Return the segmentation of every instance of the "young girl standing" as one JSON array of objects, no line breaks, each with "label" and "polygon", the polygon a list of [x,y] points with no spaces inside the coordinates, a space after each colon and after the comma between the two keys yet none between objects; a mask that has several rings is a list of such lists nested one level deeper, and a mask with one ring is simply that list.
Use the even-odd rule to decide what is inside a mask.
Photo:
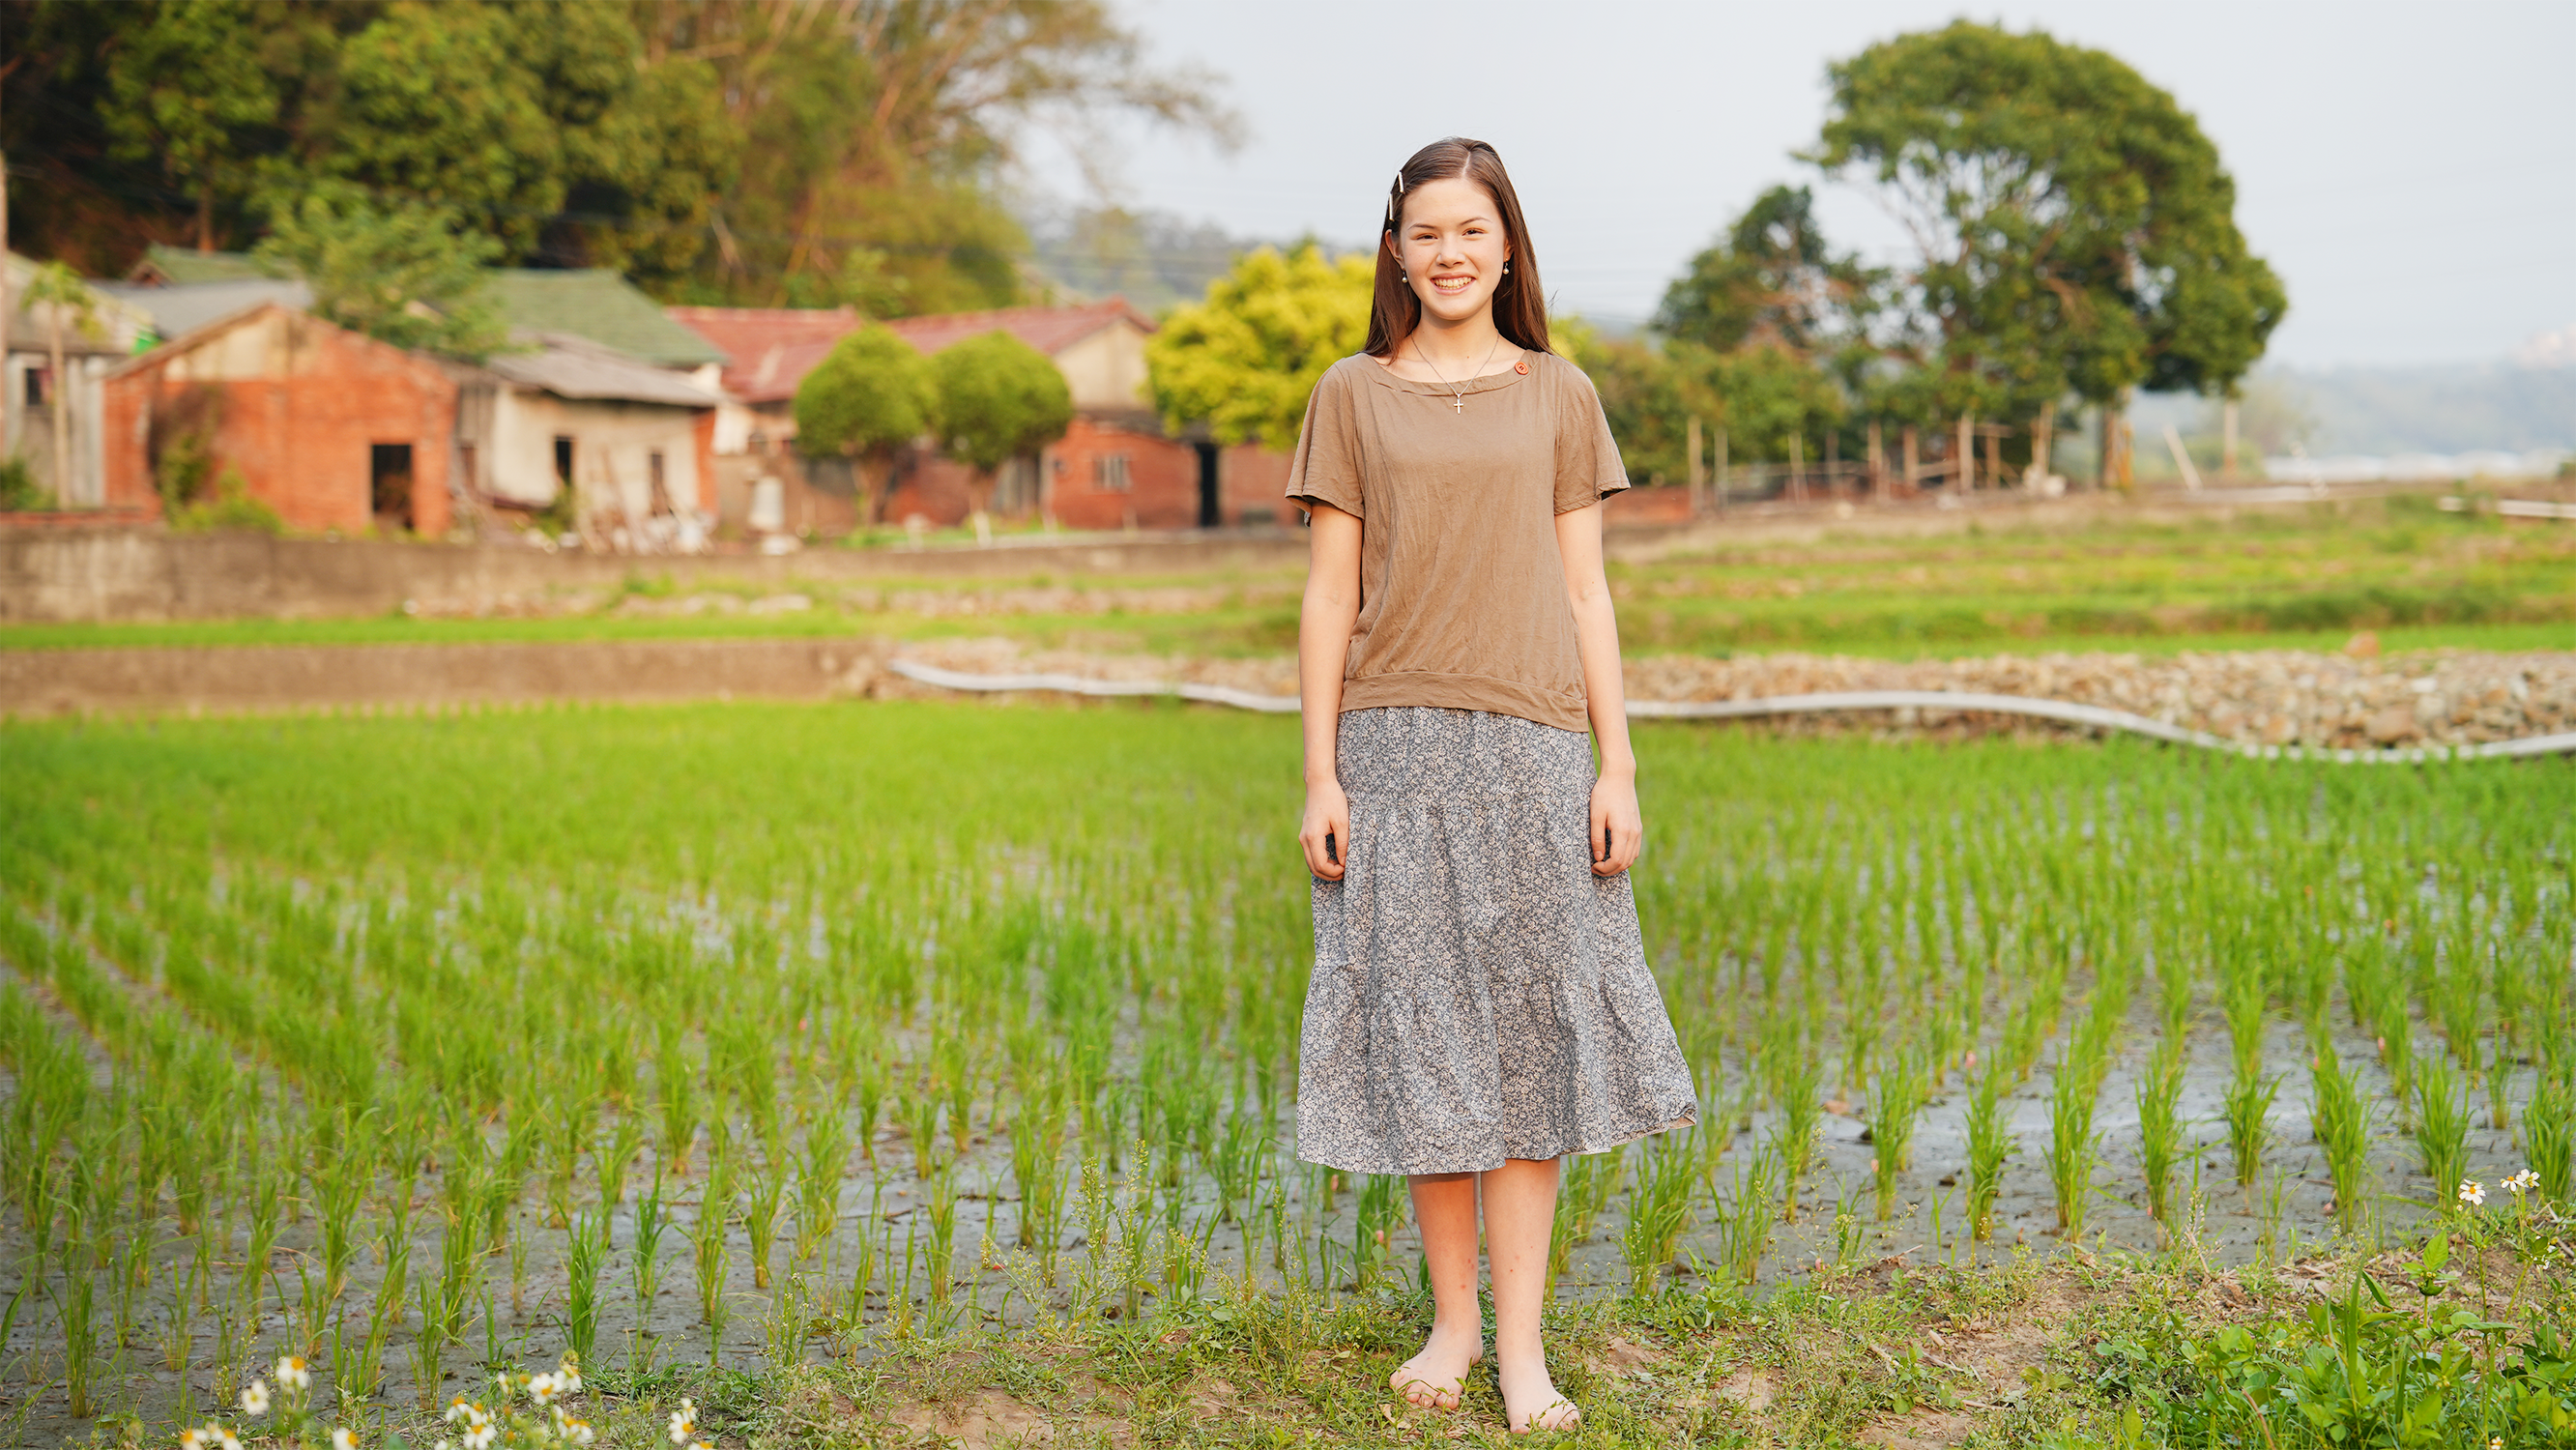
[{"label": "young girl standing", "polygon": [[1601,555],[1601,500],[1627,483],[1597,396],[1583,373],[1549,351],[1544,296],[1516,195],[1493,147],[1451,137],[1415,153],[1390,187],[1366,350],[1329,368],[1311,398],[1286,493],[1311,511],[1311,557],[1299,643],[1307,796],[1300,837],[1312,877],[1316,957],[1301,1030],[1299,1157],[1346,1171],[1407,1175],[1437,1307],[1429,1341],[1390,1381],[1414,1405],[1454,1407],[1484,1347],[1477,1291],[1479,1205],[1492,1278],[1498,1378],[1512,1431],[1571,1427],[1579,1412],[1553,1388],[1539,1334],[1559,1159],[1696,1121],[1694,1087],[1643,951],[1628,871],[1643,844],[1613,612]]}]

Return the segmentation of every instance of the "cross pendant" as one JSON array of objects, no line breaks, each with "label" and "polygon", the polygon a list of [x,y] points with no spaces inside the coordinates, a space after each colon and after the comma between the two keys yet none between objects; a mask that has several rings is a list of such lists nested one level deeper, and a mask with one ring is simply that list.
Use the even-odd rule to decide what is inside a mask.
[{"label": "cross pendant", "polygon": [[1453,412],[1463,412],[1463,395],[1453,395]]}]

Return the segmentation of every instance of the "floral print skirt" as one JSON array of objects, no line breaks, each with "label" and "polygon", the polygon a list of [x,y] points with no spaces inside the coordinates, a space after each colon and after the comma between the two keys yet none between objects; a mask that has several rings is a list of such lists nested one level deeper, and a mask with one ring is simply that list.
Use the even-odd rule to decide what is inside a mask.
[{"label": "floral print skirt", "polygon": [[1589,736],[1499,714],[1448,708],[1398,707],[1345,712],[1338,724],[1338,773],[1351,805],[1344,880],[1313,883],[1315,961],[1302,1019],[1297,1144],[1300,1159],[1360,1173],[1427,1174],[1490,1170],[1509,1158],[1540,1160],[1601,1150],[1697,1120],[1695,1089],[1644,951],[1629,877],[1595,878],[1586,838],[1594,773]]}]

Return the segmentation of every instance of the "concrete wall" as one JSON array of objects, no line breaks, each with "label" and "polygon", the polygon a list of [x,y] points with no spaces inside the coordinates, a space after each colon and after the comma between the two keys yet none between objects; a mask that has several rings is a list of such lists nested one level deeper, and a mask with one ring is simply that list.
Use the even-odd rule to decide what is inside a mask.
[{"label": "concrete wall", "polygon": [[532,388],[505,387],[495,390],[485,439],[477,440],[486,491],[499,498],[540,508],[553,502],[559,490],[555,461],[555,439],[571,437],[577,508],[585,527],[652,514],[652,455],[659,452],[668,506],[683,509],[703,508],[714,491],[699,469],[698,410],[654,404],[566,399]]},{"label": "concrete wall", "polygon": [[[71,447],[68,476],[58,475],[53,402],[25,403],[29,374],[42,375],[51,369],[47,352],[23,350],[7,354],[5,367],[0,367],[0,410],[6,411],[6,434],[11,450],[26,461],[37,483],[54,495],[57,508],[100,508],[105,502],[103,467],[103,376],[118,359],[99,355],[68,354],[65,361],[69,379],[66,400]],[[23,349],[29,340],[21,336],[14,341]]]},{"label": "concrete wall", "polygon": [[359,532],[372,527],[370,451],[374,444],[412,445],[411,521],[416,534],[434,538],[444,534],[450,521],[448,484],[458,387],[434,362],[282,308],[271,306],[190,345],[163,349],[116,368],[104,383],[105,494],[109,506],[153,507],[153,457],[177,428],[211,423],[214,478],[237,469],[249,491],[297,530]]},{"label": "concrete wall", "polygon": [[249,617],[306,618],[380,615],[414,603],[424,612],[444,614],[523,611],[557,602],[571,591],[616,591],[632,575],[666,578],[682,589],[711,585],[787,590],[822,584],[925,577],[1006,579],[1031,577],[1295,568],[1305,557],[1305,534],[1201,534],[911,552],[817,548],[786,556],[722,555],[642,559],[575,552],[551,555],[530,549],[380,541],[273,538],[257,534],[172,535],[148,529],[48,528],[0,531],[0,622],[138,621]]},{"label": "concrete wall", "polygon": [[1061,350],[1052,359],[1066,378],[1076,409],[1120,410],[1150,408],[1145,350],[1146,332],[1122,319]]}]

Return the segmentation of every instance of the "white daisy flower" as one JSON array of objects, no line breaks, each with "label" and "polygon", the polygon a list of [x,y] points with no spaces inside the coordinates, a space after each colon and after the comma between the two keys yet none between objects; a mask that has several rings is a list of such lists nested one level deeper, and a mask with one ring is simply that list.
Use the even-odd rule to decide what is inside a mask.
[{"label": "white daisy flower", "polygon": [[270,1407],[271,1393],[265,1380],[256,1378],[240,1394],[240,1404],[244,1413],[251,1416],[265,1415]]},{"label": "white daisy flower", "polygon": [[2482,1206],[2486,1197],[2486,1189],[2482,1183],[2473,1179],[2466,1179],[2461,1182],[2457,1192],[2458,1199],[2461,1203],[2474,1207]]}]

